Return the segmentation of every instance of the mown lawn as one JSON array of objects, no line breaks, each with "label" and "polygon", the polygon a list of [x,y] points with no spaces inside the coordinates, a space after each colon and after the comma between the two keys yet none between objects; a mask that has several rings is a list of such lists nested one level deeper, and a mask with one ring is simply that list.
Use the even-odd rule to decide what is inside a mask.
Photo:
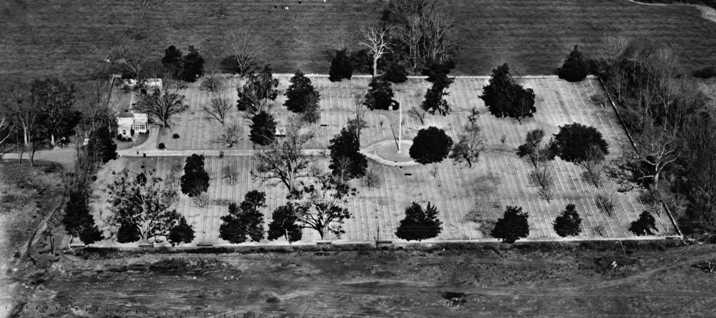
[{"label": "mown lawn", "polygon": [[[535,90],[537,112],[534,118],[518,122],[512,119],[498,119],[490,114],[479,96],[488,78],[456,78],[447,98],[453,110],[448,116],[427,115],[424,124],[404,114],[404,139],[411,140],[422,127],[435,126],[442,128],[456,141],[470,111],[476,107],[481,114],[478,121],[485,139],[486,149],[471,169],[447,160],[439,164],[435,174],[432,166],[419,166],[400,168],[387,166],[371,161],[368,167],[382,178],[380,186],[371,189],[358,180],[355,184],[360,193],[347,204],[352,216],[346,223],[346,233],[340,238],[349,241],[395,240],[395,230],[403,217],[405,208],[414,200],[423,204],[429,201],[438,207],[444,226],[438,240],[468,240],[489,238],[492,223],[501,215],[507,205],[521,206],[529,213],[530,239],[559,239],[552,227],[553,220],[568,204],[573,203],[584,220],[582,238],[610,237],[615,238],[631,237],[628,227],[646,207],[638,199],[638,188],[619,193],[615,180],[607,179],[599,189],[581,179],[583,169],[571,163],[555,159],[552,168],[555,180],[554,197],[551,201],[540,199],[537,188],[529,183],[530,165],[516,156],[515,149],[524,142],[525,135],[532,129],[543,129],[548,137],[558,132],[560,126],[575,122],[597,127],[609,144],[609,160],[618,158],[624,150],[629,151],[627,140],[612,108],[594,104],[591,96],[603,94],[596,79],[588,79],[579,83],[571,83],[554,78],[519,78],[520,83]],[[226,214],[228,203],[241,201],[246,192],[256,189],[267,192],[267,208],[263,210],[267,223],[274,209],[285,202],[286,192],[279,182],[262,183],[251,177],[252,157],[206,158],[206,167],[211,179],[208,195],[211,201],[206,208],[199,208],[188,198],[183,195],[176,207],[197,230],[196,242],[225,243],[217,237],[221,216]],[[325,149],[331,140],[354,114],[355,96],[366,90],[367,77],[332,84],[324,77],[311,77],[312,81],[321,95],[321,121],[310,128],[316,136],[306,144],[306,148]],[[187,155],[213,149],[222,149],[221,145],[213,142],[221,131],[220,125],[206,118],[200,109],[208,100],[208,95],[192,85],[184,92],[191,109],[176,118],[170,133],[179,133],[181,137],[174,140],[168,132],[160,139],[172,150],[185,150]],[[126,167],[133,171],[142,165],[155,169],[163,176],[181,174],[184,159],[180,157],[122,159],[105,167],[98,178],[97,188],[101,190],[111,179],[109,172]],[[366,147],[374,143],[393,140],[391,129],[398,121],[397,111],[366,111],[367,126],[361,132],[361,146]],[[412,79],[406,83],[395,86],[396,98],[405,110],[420,104],[427,81]],[[596,194],[607,194],[615,199],[615,214],[610,216],[597,209],[595,199]],[[657,213],[659,235],[673,235],[675,231],[666,213]],[[240,173],[237,184],[230,184],[223,178],[222,169],[230,165],[236,166]],[[283,121],[290,115],[279,98],[271,110]],[[247,137],[249,126],[242,121],[243,140],[232,149],[252,149]],[[310,242],[319,239],[315,230],[304,230],[304,242]],[[328,162],[327,158],[316,158],[311,162],[326,171]],[[280,74],[280,89],[285,89],[288,77]],[[101,207],[105,197],[101,192],[96,194]],[[231,117],[243,118],[234,110]]]},{"label": "mown lawn", "polygon": [[[227,55],[228,34],[235,30],[247,30],[265,39],[266,61],[279,71],[292,72],[298,67],[305,71],[325,73],[328,67],[328,51],[345,45],[356,50],[360,27],[377,21],[384,2],[373,0],[313,0],[276,2],[272,0],[164,0],[150,1],[128,0],[51,0],[35,1],[17,0],[0,3],[0,75],[43,76],[49,74],[84,75],[100,66],[111,48],[123,44],[130,44],[157,58],[170,43],[185,49],[189,44],[198,47],[210,60]],[[585,52],[599,54],[604,52],[608,37],[647,38],[673,46],[681,54],[684,65],[692,69],[716,64],[716,36],[716,23],[702,19],[697,9],[684,6],[644,6],[621,0],[450,0],[442,2],[456,22],[456,35],[460,48],[457,73],[466,74],[487,74],[497,63],[508,62],[523,74],[551,74],[574,44],[580,44]]]}]

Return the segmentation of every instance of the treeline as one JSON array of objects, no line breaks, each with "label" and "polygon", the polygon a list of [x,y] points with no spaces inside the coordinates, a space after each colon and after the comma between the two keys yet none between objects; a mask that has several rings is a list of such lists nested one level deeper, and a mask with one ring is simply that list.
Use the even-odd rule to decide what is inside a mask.
[{"label": "treeline", "polygon": [[615,56],[592,60],[592,72],[598,75],[604,82],[607,90],[619,109],[623,122],[632,134],[637,147],[636,155],[625,155],[618,163],[618,169],[612,172],[622,179],[641,186],[646,190],[640,197],[641,202],[652,206],[664,202],[678,218],[678,222],[684,232],[696,236],[713,234],[716,229],[716,139],[712,138],[716,130],[715,110],[708,106],[709,97],[700,90],[695,79],[680,66],[679,59],[671,49],[643,40],[627,42]]}]

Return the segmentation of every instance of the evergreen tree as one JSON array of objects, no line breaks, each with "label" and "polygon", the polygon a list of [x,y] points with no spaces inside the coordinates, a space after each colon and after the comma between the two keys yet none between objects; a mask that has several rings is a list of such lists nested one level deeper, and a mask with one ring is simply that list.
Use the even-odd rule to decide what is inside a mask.
[{"label": "evergreen tree", "polygon": [[116,234],[117,240],[120,243],[129,243],[139,241],[141,237],[141,235],[137,225],[132,223],[126,222],[122,222]]},{"label": "evergreen tree", "polygon": [[343,79],[351,79],[353,71],[353,68],[350,57],[348,56],[347,49],[343,49],[341,50],[337,50],[335,55],[331,62],[329,72],[329,80],[333,82],[337,81],[341,81]]},{"label": "evergreen tree", "polygon": [[181,74],[181,79],[187,82],[193,82],[195,81],[204,74],[204,60],[199,53],[193,46],[189,46],[189,52],[182,58],[183,66]]},{"label": "evergreen tree", "polygon": [[608,145],[601,134],[596,128],[576,123],[561,126],[559,132],[555,136],[551,146],[551,151],[563,160],[575,163],[580,163],[589,160],[602,160],[608,152]]},{"label": "evergreen tree", "polygon": [[441,231],[442,222],[438,218],[438,211],[435,206],[428,202],[426,208],[424,209],[418,204],[413,202],[405,211],[405,218],[400,223],[395,234],[399,238],[407,240],[421,240],[436,237]]},{"label": "evergreen tree", "polygon": [[190,243],[194,239],[195,235],[194,231],[191,225],[188,224],[185,218],[183,215],[180,219],[178,224],[171,228],[168,239],[172,245],[176,244],[185,243]]},{"label": "evergreen tree", "polygon": [[452,148],[453,142],[451,138],[445,134],[444,130],[432,126],[425,129],[421,129],[413,140],[413,143],[409,150],[410,157],[422,164],[428,164],[442,161],[448,154]]},{"label": "evergreen tree", "polygon": [[185,160],[184,174],[181,178],[181,192],[191,197],[195,197],[207,191],[209,186],[209,176],[204,167],[204,156],[202,155],[193,154]]},{"label": "evergreen tree", "polygon": [[265,207],[265,193],[256,190],[252,190],[245,195],[244,201],[239,205],[233,203],[229,205],[229,214],[221,217],[222,223],[220,226],[220,237],[232,243],[240,243],[245,242],[250,239],[257,242],[263,239],[264,232],[263,227],[263,215],[258,209]]},{"label": "evergreen tree", "polygon": [[448,94],[446,91],[454,80],[453,78],[448,78],[446,73],[436,73],[432,79],[433,85],[426,91],[425,98],[421,105],[422,109],[432,114],[436,112],[444,116],[448,114],[450,110],[450,106],[445,98]]},{"label": "evergreen tree", "polygon": [[630,231],[635,234],[640,236],[643,235],[654,235],[657,231],[655,223],[655,219],[648,211],[643,211],[637,220],[632,222],[629,228]]},{"label": "evergreen tree", "polygon": [[317,104],[319,99],[319,94],[312,85],[311,80],[307,77],[298,69],[290,81],[291,83],[286,91],[285,95],[287,99],[284,104],[287,108],[289,110],[296,113],[304,113],[310,104],[315,100],[315,104]]},{"label": "evergreen tree", "polygon": [[493,69],[489,85],[483,88],[483,93],[480,97],[485,103],[490,113],[499,118],[506,117],[512,117],[520,120],[527,117],[532,117],[536,111],[534,104],[535,96],[532,89],[526,89],[515,82],[509,72],[509,67],[506,63]]},{"label": "evergreen tree", "polygon": [[75,189],[70,191],[68,203],[65,208],[65,213],[63,219],[63,223],[66,233],[73,237],[79,237],[82,242],[86,244],[91,244],[102,239],[102,234],[98,229],[90,212],[89,205],[89,197],[86,189]]},{"label": "evergreen tree", "polygon": [[384,80],[394,83],[402,83],[407,81],[407,75],[408,75],[407,71],[403,65],[397,62],[389,63],[389,66],[385,73],[380,77]]},{"label": "evergreen tree", "polygon": [[562,214],[555,219],[554,224],[554,229],[557,234],[562,237],[570,236],[574,236],[578,235],[581,231],[581,218],[577,212],[574,204],[568,204]]},{"label": "evergreen tree", "polygon": [[567,58],[564,62],[563,66],[558,70],[558,76],[570,82],[578,82],[584,80],[588,74],[589,70],[589,61],[585,59],[583,55],[579,50],[576,44],[573,49]]},{"label": "evergreen tree", "polygon": [[268,240],[275,240],[279,238],[284,237],[287,241],[292,242],[299,241],[302,237],[302,228],[298,223],[297,213],[296,210],[304,208],[301,206],[296,204],[288,203],[287,205],[280,206],[273,211],[272,217],[272,221],[269,225],[268,236]]},{"label": "evergreen tree", "polygon": [[514,243],[517,239],[529,236],[528,214],[522,211],[522,207],[508,206],[507,207],[502,218],[498,219],[493,230],[492,230],[491,235],[496,238],[502,239],[505,243]]},{"label": "evergreen tree", "polygon": [[360,148],[360,142],[355,130],[346,128],[343,128],[340,133],[330,140],[329,148],[331,153],[331,162],[329,166],[334,176],[338,176],[343,181],[353,178],[359,178],[365,175],[367,164],[366,156],[359,152]]},{"label": "evergreen tree", "polygon": [[276,123],[272,115],[264,111],[262,111],[252,117],[252,122],[250,126],[250,140],[255,144],[264,146],[270,144],[274,142],[275,138]]},{"label": "evergreen tree", "polygon": [[165,51],[165,55],[161,60],[162,64],[167,72],[171,74],[173,78],[180,78],[182,71],[183,67],[182,52],[173,45],[170,45]]},{"label": "evergreen tree", "polygon": [[378,109],[387,110],[391,110],[395,109],[399,106],[398,102],[393,99],[394,94],[389,82],[379,77],[373,78],[369,84],[369,89],[364,100],[364,105],[372,110]]},{"label": "evergreen tree", "polygon": [[93,161],[105,163],[109,161],[117,158],[117,151],[116,153],[117,146],[112,137],[108,128],[103,126],[100,126],[90,133],[89,142],[87,146],[88,155]]}]

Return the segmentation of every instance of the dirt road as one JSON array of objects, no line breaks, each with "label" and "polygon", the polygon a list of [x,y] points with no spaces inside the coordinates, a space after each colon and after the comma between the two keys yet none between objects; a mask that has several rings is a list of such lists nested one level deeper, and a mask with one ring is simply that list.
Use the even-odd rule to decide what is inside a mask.
[{"label": "dirt road", "polygon": [[249,312],[275,316],[289,314],[300,317],[332,317],[336,316],[377,317],[504,317],[516,316],[567,317],[712,316],[716,313],[716,274],[704,272],[691,266],[700,262],[716,259],[716,246],[692,246],[668,249],[587,249],[567,247],[542,251],[506,250],[435,251],[431,252],[407,251],[328,252],[277,254],[171,255],[123,255],[78,257],[66,255],[28,300],[22,317],[31,317],[33,313],[69,313],[75,316],[142,317],[161,315],[195,317],[242,317]]}]

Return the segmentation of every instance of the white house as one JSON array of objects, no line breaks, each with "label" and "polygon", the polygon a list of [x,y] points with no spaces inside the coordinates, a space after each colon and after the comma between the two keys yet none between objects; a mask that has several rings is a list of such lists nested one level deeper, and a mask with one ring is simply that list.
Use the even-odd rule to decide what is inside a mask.
[{"label": "white house", "polygon": [[137,113],[130,111],[124,111],[117,116],[118,134],[119,135],[125,138],[132,138],[134,134],[142,134],[148,132],[148,117],[146,113]]},{"label": "white house", "polygon": [[161,78],[149,78],[144,81],[144,85],[148,92],[149,91],[154,91],[152,90],[157,89],[161,90],[163,86],[162,87],[163,83]]}]

